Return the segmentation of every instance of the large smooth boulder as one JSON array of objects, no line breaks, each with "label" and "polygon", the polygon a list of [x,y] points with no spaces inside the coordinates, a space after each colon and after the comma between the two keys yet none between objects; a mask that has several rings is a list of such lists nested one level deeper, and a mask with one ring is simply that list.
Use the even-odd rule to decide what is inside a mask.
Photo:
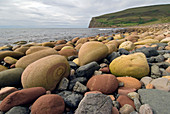
[{"label": "large smooth boulder", "polygon": [[20,52],[24,54],[25,56],[26,51],[31,47],[20,47],[16,49],[15,48],[14,52]]},{"label": "large smooth boulder", "polygon": [[22,79],[21,79],[23,87],[25,88],[36,87],[43,87],[47,90],[54,90],[59,81],[64,77],[68,77],[70,72],[70,68],[69,64],[67,60],[64,56],[58,55],[51,55],[46,57],[45,57],[34,62],[27,67],[24,71],[22,75]]},{"label": "large smooth boulder", "polygon": [[87,83],[87,87],[92,91],[99,91],[105,94],[109,94],[114,92],[118,87],[118,81],[114,75],[110,74],[105,74],[101,75],[98,75],[91,77]]},{"label": "large smooth boulder", "polygon": [[16,58],[22,57],[24,54],[20,52],[8,51],[1,51],[0,54],[0,61],[1,61],[6,57],[8,56]]},{"label": "large smooth boulder", "polygon": [[46,49],[50,49],[50,47],[40,46],[32,46],[26,51],[26,55],[31,54],[35,52],[40,51]]},{"label": "large smooth boulder", "polygon": [[123,55],[115,59],[110,63],[109,67],[112,74],[116,76],[131,76],[137,78],[142,78],[144,76],[148,75],[149,71],[149,66],[146,59],[145,55],[142,53],[136,53],[128,55]]},{"label": "large smooth boulder", "polygon": [[30,64],[36,61],[37,60],[50,55],[55,55],[59,53],[55,50],[51,48],[49,49],[47,49],[36,52],[25,56],[21,58],[17,61],[15,66],[18,68],[25,68]]},{"label": "large smooth boulder", "polygon": [[65,108],[65,104],[63,98],[61,96],[53,94],[48,94],[50,95],[44,95],[38,98],[33,104],[31,109],[31,113],[34,114],[63,114]]},{"label": "large smooth boulder", "polygon": [[44,88],[40,87],[35,87],[33,88],[23,89],[12,93],[5,98],[0,104],[0,110],[4,112],[8,111],[9,110],[13,107],[15,106],[28,104],[33,102],[40,96],[46,93],[46,90]]},{"label": "large smooth boulder", "polygon": [[142,45],[155,43],[159,43],[159,40],[151,39],[144,39],[146,40],[142,40],[134,43],[136,45]]},{"label": "large smooth boulder", "polygon": [[111,114],[112,112],[112,101],[110,97],[103,94],[98,93],[96,94],[89,94],[85,95],[85,96],[81,101],[79,104],[79,105],[75,113],[76,114]]},{"label": "large smooth boulder", "polygon": [[135,47],[136,46],[132,43],[134,42],[128,41],[124,42],[123,43],[119,45],[119,49],[122,48],[128,51],[130,51],[134,49]]},{"label": "large smooth boulder", "polygon": [[0,87],[9,86],[16,86],[21,84],[21,76],[24,70],[25,69],[19,68],[12,68],[14,69],[10,69],[3,71],[0,72]]},{"label": "large smooth boulder", "polygon": [[93,42],[88,42],[83,44],[80,49],[78,54],[80,66],[82,66],[89,63],[93,61],[98,61],[106,57],[108,53],[108,49],[106,45],[100,42],[99,42],[91,41]]},{"label": "large smooth boulder", "polygon": [[170,42],[170,37],[168,37],[166,38],[161,40],[160,42],[162,43],[166,43]]},{"label": "large smooth boulder", "polygon": [[170,92],[162,91],[164,90],[150,89],[139,89],[138,92],[140,96],[140,100],[142,104],[149,104],[152,109],[154,114],[169,114],[170,110],[169,106],[170,100]]},{"label": "large smooth boulder", "polygon": [[123,82],[124,84],[124,86],[119,88],[124,88],[124,89],[128,88],[132,88],[139,89],[141,88],[141,83],[138,79],[131,77],[117,77],[117,79],[119,82]]}]

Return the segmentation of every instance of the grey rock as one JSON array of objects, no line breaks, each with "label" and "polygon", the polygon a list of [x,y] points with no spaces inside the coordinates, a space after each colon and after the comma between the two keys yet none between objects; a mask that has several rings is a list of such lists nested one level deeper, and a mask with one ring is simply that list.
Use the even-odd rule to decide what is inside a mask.
[{"label": "grey rock", "polygon": [[164,55],[162,54],[169,53],[170,53],[170,50],[157,50],[158,53]]},{"label": "grey rock", "polygon": [[155,57],[155,61],[158,62],[163,62],[165,58],[164,57],[163,55],[157,55],[159,56]]},{"label": "grey rock", "polygon": [[117,108],[118,110],[120,107],[120,105],[118,101],[112,101],[113,106]]},{"label": "grey rock", "polygon": [[156,89],[167,91],[169,92],[170,90],[170,81],[166,78],[159,78],[152,80],[151,83],[155,88]]},{"label": "grey rock", "polygon": [[153,56],[158,56],[160,54],[157,52],[157,48],[151,47],[145,48],[147,47],[141,47],[143,48],[136,49],[135,52],[140,52],[144,53],[147,58]]},{"label": "grey rock", "polygon": [[155,65],[156,65],[160,68],[164,68],[165,69],[169,67],[170,65],[170,63],[166,62],[162,62],[160,63],[155,63]]},{"label": "grey rock", "polygon": [[95,70],[94,75],[101,75],[102,73],[102,71],[96,71]]},{"label": "grey rock", "polygon": [[162,76],[170,76],[170,72],[169,74],[165,69],[161,68],[160,69]]},{"label": "grey rock", "polygon": [[73,89],[74,92],[85,93],[87,91],[87,87],[79,82],[76,82],[75,87],[74,85]]},{"label": "grey rock", "polygon": [[138,112],[134,111],[129,114],[140,114]]},{"label": "grey rock", "polygon": [[126,55],[130,54],[130,52],[123,48],[119,48],[121,49],[118,49],[119,54],[122,55]]},{"label": "grey rock", "polygon": [[[150,104],[145,104],[141,106],[139,110],[139,113],[142,114],[153,114],[153,112],[150,106],[148,105]],[[162,114],[163,114],[163,113],[162,112]]]},{"label": "grey rock", "polygon": [[4,114],[30,114],[30,112],[29,108],[20,106],[16,106],[12,108],[7,112]]},{"label": "grey rock", "polygon": [[87,78],[83,77],[79,77],[77,78],[76,78],[70,81],[69,88],[69,90],[72,90],[77,81],[78,82],[79,82],[83,84],[86,84],[87,80]]},{"label": "grey rock", "polygon": [[144,77],[140,80],[145,86],[149,84],[152,80],[152,78],[147,76],[145,77]]},{"label": "grey rock", "polygon": [[112,112],[112,102],[111,98],[103,94],[87,94],[81,101],[75,113],[76,114],[111,114]]},{"label": "grey rock", "polygon": [[140,100],[142,104],[148,104],[152,107],[153,111],[154,114],[168,114],[170,111],[169,105],[170,101],[170,93],[165,91],[154,89],[139,89],[138,92],[140,96]]},{"label": "grey rock", "polygon": [[79,67],[76,71],[77,76],[80,77],[85,77],[89,79],[90,77],[91,79],[91,77],[94,73],[95,70],[99,70],[100,68],[99,64],[98,63],[94,61],[94,62],[89,63],[85,65]]},{"label": "grey rock", "polygon": [[134,111],[134,109],[131,105],[127,104],[124,105],[124,106],[120,108],[120,113],[123,114],[129,114]]},{"label": "grey rock", "polygon": [[124,86],[124,83],[123,82],[119,82],[119,85],[117,86],[122,87]]},{"label": "grey rock", "polygon": [[131,92],[127,94],[128,97],[133,100],[136,98],[137,99],[139,99],[139,94],[136,92]]},{"label": "grey rock", "polygon": [[111,62],[116,58],[120,56],[120,54],[116,52],[113,52],[107,56],[107,60],[110,62]]},{"label": "grey rock", "polygon": [[163,55],[165,59],[166,59],[170,58],[170,54],[168,53],[166,53]]},{"label": "grey rock", "polygon": [[158,66],[157,65],[153,65],[152,67],[151,65],[151,77],[153,78],[157,77],[157,78],[161,76],[161,73]]},{"label": "grey rock", "polygon": [[78,105],[81,100],[82,100],[83,96],[83,95],[73,92],[69,91],[63,91],[57,94],[60,95],[64,100],[66,105],[69,107],[74,109],[77,108]]},{"label": "grey rock", "polygon": [[139,100],[140,99],[135,98],[134,100],[134,104],[137,111],[139,111],[140,105],[141,107],[141,104]]},{"label": "grey rock", "polygon": [[69,80],[68,79],[64,77],[64,79],[63,77],[59,84],[58,89],[59,90],[66,90],[69,84]]}]

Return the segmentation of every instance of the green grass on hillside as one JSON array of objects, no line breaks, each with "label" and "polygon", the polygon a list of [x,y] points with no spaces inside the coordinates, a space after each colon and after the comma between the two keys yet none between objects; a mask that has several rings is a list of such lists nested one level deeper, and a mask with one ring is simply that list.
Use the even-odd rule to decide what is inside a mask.
[{"label": "green grass on hillside", "polygon": [[130,26],[145,25],[161,23],[166,23],[170,22],[170,4],[166,4],[168,5],[162,5],[150,6],[135,8],[133,8],[118,12],[114,13],[112,13],[96,17],[93,17],[90,23],[89,27],[123,27]]}]

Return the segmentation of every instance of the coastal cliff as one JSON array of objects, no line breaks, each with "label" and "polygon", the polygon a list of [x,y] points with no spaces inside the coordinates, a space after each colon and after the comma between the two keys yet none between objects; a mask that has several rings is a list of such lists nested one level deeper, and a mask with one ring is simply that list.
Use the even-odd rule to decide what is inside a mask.
[{"label": "coastal cliff", "polygon": [[170,4],[165,4],[167,5],[158,5],[150,6],[140,7],[128,9],[118,12],[107,14],[96,17],[92,17],[91,22],[90,20],[89,28],[95,28],[112,27],[120,27],[135,26],[139,26],[155,24],[168,23],[170,22]]}]

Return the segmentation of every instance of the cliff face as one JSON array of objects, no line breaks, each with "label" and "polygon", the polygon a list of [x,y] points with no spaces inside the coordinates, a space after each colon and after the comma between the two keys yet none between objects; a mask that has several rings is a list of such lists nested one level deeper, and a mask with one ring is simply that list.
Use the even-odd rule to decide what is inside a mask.
[{"label": "cliff face", "polygon": [[114,13],[106,14],[101,16],[95,17],[92,18],[89,25],[89,28],[95,28],[112,27],[120,27],[133,26],[146,25],[155,24],[166,23],[170,22],[170,4],[165,4],[167,5],[161,5],[149,6],[143,7],[133,8],[118,12]]}]

